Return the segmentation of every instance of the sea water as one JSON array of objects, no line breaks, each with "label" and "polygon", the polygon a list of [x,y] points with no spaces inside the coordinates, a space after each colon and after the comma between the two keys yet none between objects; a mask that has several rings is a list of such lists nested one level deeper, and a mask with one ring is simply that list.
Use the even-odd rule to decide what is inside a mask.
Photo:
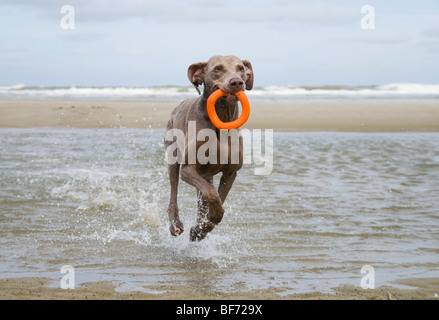
[{"label": "sea water", "polygon": [[[320,101],[324,102],[333,101],[437,101],[439,97],[439,84],[405,83],[390,83],[381,85],[359,86],[270,86],[255,87],[246,93],[252,102],[292,102]],[[61,99],[68,100],[73,99],[96,100],[124,100],[179,101],[197,96],[193,86],[164,86],[142,87],[82,87],[72,86],[68,87],[46,86],[27,86],[23,84],[8,86],[0,86],[0,98],[5,99]]]},{"label": "sea water", "polygon": [[178,198],[181,218],[186,230],[180,237],[171,237],[167,217],[169,185],[163,145],[164,130],[142,129],[52,129],[0,129],[0,277],[43,276],[53,278],[56,286],[63,275],[59,272],[64,265],[72,265],[77,283],[102,280],[113,281],[120,290],[146,290],[157,285],[166,287],[191,286],[205,292],[230,292],[272,288],[281,288],[285,293],[319,291],[325,292],[339,285],[360,286],[363,266],[368,265],[374,267],[376,287],[404,278],[439,277],[439,133],[310,133],[274,132],[273,169],[269,175],[259,176],[254,174],[255,164],[246,164],[240,171],[224,205],[225,213],[223,220],[203,241],[194,244],[189,241],[189,230],[196,220],[196,190],[181,180]]}]

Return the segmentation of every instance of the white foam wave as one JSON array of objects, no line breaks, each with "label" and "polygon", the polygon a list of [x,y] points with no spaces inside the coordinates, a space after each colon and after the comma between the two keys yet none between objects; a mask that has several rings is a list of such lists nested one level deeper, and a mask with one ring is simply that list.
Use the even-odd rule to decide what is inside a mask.
[{"label": "white foam wave", "polygon": [[[352,86],[273,86],[257,87],[247,92],[248,96],[256,101],[290,101],[324,99],[348,100],[353,99],[409,99],[434,100],[439,99],[439,84],[403,83],[391,83],[377,86],[356,87]],[[29,87],[23,84],[17,84],[9,86],[0,86],[0,98],[28,98],[55,99],[59,98],[66,99],[100,99],[109,100],[113,99],[130,100],[150,100],[154,101],[163,100],[176,101],[198,96],[192,86],[139,87]]]},{"label": "white foam wave", "polygon": [[366,96],[395,95],[414,94],[439,95],[439,85],[410,83],[394,83],[379,86],[361,87],[338,86],[334,87],[329,86],[317,87],[305,87],[283,86],[271,86],[260,88],[247,93],[249,96],[254,95],[262,95],[267,94],[281,96],[295,95],[298,96],[304,95],[309,96],[327,95],[328,96],[340,96],[344,95],[349,96]]},{"label": "white foam wave", "polygon": [[151,98],[170,97],[193,96],[195,92],[194,88],[186,87],[103,87],[78,87],[74,86],[70,87],[27,87],[21,84],[5,87],[0,87],[0,97],[4,96],[26,98],[26,97],[33,98],[85,98],[115,99],[120,98],[124,99],[131,98]]},{"label": "white foam wave", "polygon": [[439,84],[430,84],[408,83],[392,83],[390,84],[382,85],[378,87],[378,90],[382,91],[400,93],[405,93],[426,94],[434,94],[439,95]]},{"label": "white foam wave", "polygon": [[24,89],[26,86],[23,84],[15,84],[17,85],[7,86],[0,86],[0,92],[2,91],[6,91],[19,90]]}]

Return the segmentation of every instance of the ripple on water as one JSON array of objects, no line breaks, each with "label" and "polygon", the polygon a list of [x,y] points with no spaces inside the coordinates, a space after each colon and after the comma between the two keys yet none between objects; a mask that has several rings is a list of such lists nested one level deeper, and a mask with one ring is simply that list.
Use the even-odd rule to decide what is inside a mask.
[{"label": "ripple on water", "polygon": [[379,134],[339,133],[274,133],[274,171],[268,176],[254,176],[254,165],[246,165],[240,172],[225,204],[226,213],[220,225],[201,243],[189,243],[188,231],[195,222],[196,195],[194,189],[180,182],[179,199],[180,214],[187,232],[176,238],[169,236],[166,210],[169,190],[162,146],[163,130],[99,129],[0,129],[2,152],[0,156],[0,250],[2,277],[40,273],[58,278],[60,266],[67,264],[74,266],[82,278],[117,281],[124,290],[155,285],[186,285],[197,286],[211,292],[274,287],[290,288],[296,292],[318,289],[322,291],[343,284],[359,284],[362,265],[369,264],[376,268],[378,285],[400,278],[437,272],[439,234],[437,230],[439,199],[439,134],[433,133]]}]

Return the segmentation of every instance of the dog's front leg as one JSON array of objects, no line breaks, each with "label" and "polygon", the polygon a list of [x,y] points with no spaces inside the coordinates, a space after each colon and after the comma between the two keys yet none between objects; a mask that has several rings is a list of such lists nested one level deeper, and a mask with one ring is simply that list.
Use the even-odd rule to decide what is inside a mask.
[{"label": "dog's front leg", "polygon": [[197,200],[198,208],[198,212],[196,225],[191,228],[190,233],[190,237],[191,241],[200,241],[205,238],[208,233],[214,229],[215,224],[209,221],[208,217],[209,209],[209,205],[202,194],[198,189],[197,192],[198,202]]},{"label": "dog's front leg", "polygon": [[172,236],[177,236],[184,232],[183,224],[179,218],[179,212],[177,202],[177,197],[179,174],[179,166],[180,166],[177,162],[176,164],[168,165],[168,171],[170,182],[171,188],[171,192],[169,204],[168,209],[168,215],[170,223],[170,231]]},{"label": "dog's front leg", "polygon": [[206,219],[202,223],[198,223],[195,227],[191,228],[191,241],[200,240],[204,238],[208,232],[209,232],[221,221],[224,211],[220,197],[216,189],[213,184],[205,180],[197,171],[196,165],[188,164],[181,165],[181,176],[182,180],[197,188],[201,194],[202,198],[200,200],[207,204],[209,212]]}]

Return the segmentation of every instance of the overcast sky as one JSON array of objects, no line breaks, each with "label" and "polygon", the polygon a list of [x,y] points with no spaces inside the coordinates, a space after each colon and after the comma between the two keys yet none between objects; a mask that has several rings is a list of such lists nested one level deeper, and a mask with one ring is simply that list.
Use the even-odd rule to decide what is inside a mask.
[{"label": "overcast sky", "polygon": [[[138,0],[0,0],[0,85],[12,85],[16,84],[56,86],[125,86],[190,85],[185,74],[190,63],[208,60],[209,56],[232,54],[251,61],[255,71],[255,86],[280,85],[368,85],[400,82],[439,83],[439,0],[361,0],[332,0],[328,1],[298,0],[261,1],[175,0],[146,1]],[[75,29],[62,29],[60,23],[62,17],[61,6],[71,4],[75,10]],[[365,5],[373,6],[375,13],[375,30],[365,30],[360,26],[363,15],[360,10]]]}]

